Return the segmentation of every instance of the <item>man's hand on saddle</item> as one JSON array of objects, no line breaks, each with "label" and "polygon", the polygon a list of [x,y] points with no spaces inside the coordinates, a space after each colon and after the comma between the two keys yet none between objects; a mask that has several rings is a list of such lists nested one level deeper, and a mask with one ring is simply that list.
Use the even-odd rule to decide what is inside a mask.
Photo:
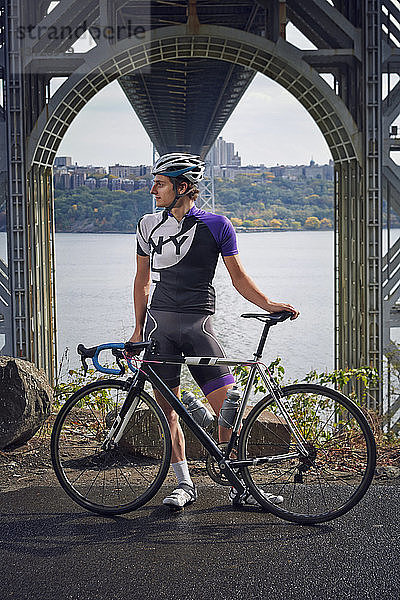
[{"label": "man's hand on saddle", "polygon": [[288,311],[292,313],[290,320],[294,320],[295,319],[299,316],[300,312],[290,304],[285,303],[281,303],[270,301],[267,310],[272,313],[277,312],[284,311]]}]

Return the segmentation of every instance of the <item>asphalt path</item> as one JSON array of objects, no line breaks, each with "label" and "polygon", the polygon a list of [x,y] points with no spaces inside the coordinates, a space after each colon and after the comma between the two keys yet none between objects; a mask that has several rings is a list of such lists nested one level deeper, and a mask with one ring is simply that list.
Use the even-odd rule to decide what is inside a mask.
[{"label": "asphalt path", "polygon": [[396,600],[400,599],[399,554],[399,485],[374,485],[360,504],[346,515],[330,523],[314,526],[301,526],[289,523],[254,508],[238,510],[228,505],[226,488],[207,486],[200,488],[199,500],[182,512],[175,513],[160,505],[162,491],[143,509],[118,518],[104,518],[87,512],[77,506],[57,487],[32,487],[0,494],[1,544],[0,599],[37,600],[204,600],[246,599],[287,600],[306,598],[341,599]]}]

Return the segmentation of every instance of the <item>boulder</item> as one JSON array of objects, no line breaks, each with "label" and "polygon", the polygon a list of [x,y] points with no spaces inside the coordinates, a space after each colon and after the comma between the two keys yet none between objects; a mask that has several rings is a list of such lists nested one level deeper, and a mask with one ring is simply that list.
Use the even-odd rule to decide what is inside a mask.
[{"label": "boulder", "polygon": [[0,356],[0,448],[2,449],[10,446],[15,447],[22,445],[34,435],[49,416],[53,395],[53,391],[43,370],[39,370],[30,362],[15,358]]},{"label": "boulder", "polygon": [[400,479],[400,467],[398,467],[394,465],[384,465],[380,466],[377,466],[376,469],[375,474],[376,478],[381,479]]}]

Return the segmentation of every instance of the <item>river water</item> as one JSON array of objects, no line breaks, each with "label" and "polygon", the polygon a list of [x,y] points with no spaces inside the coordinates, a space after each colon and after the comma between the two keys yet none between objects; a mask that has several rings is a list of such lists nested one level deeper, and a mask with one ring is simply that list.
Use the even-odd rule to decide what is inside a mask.
[{"label": "river water", "polygon": [[[324,370],[333,368],[334,354],[334,316],[333,269],[334,239],[332,231],[293,232],[241,233],[238,237],[241,258],[248,272],[263,291],[274,300],[290,303],[299,308],[301,315],[296,321],[279,324],[271,330],[264,357],[266,361],[281,355],[288,379],[298,378],[311,369]],[[68,347],[71,367],[79,363],[74,349],[81,342],[88,346],[113,341],[124,341],[129,338],[133,329],[132,284],[135,271],[135,236],[120,234],[60,234],[56,235],[56,267],[58,342],[59,358]],[[214,282],[217,294],[217,308],[214,320],[214,328],[229,357],[251,358],[256,347],[261,328],[261,323],[239,318],[243,312],[258,310],[238,294],[232,285],[224,264],[220,261]]]},{"label": "river water", "polygon": [[[291,303],[301,311],[300,317],[291,323],[287,321],[272,328],[264,355],[266,363],[280,355],[285,368],[287,381],[299,378],[312,369],[320,371],[334,368],[334,235],[332,231],[301,231],[293,232],[239,233],[238,239],[241,258],[248,272],[263,291],[274,300]],[[58,349],[59,361],[67,349],[69,368],[80,365],[75,346],[81,342],[88,346],[112,341],[116,342],[128,340],[133,329],[132,284],[135,271],[135,235],[119,234],[75,234],[57,233],[56,238],[56,270]],[[214,282],[217,294],[217,309],[214,318],[214,328],[229,357],[252,358],[261,329],[260,322],[240,319],[241,313],[258,311],[234,290],[222,261],[220,261]],[[0,256],[6,261],[6,233],[0,233]],[[392,242],[400,236],[400,230],[392,230]],[[392,337],[398,341],[398,330],[392,330]],[[386,244],[386,230],[382,241]]]}]

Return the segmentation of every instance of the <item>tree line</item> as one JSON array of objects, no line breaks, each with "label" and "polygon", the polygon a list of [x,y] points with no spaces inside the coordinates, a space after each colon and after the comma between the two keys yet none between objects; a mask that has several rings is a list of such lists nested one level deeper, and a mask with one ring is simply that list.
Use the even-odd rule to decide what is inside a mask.
[{"label": "tree line", "polygon": [[[278,178],[258,177],[253,180],[246,176],[240,176],[233,181],[222,179],[215,179],[215,211],[228,217],[237,229],[271,229],[275,230],[332,229],[334,221],[334,185],[332,181],[320,180],[290,180]],[[138,221],[142,215],[152,211],[152,198],[149,187],[131,191],[111,191],[107,188],[97,188],[92,190],[84,186],[69,190],[55,189],[55,219],[57,232],[80,232],[84,233],[119,232],[135,232]],[[6,216],[4,210],[0,215],[0,231],[6,231]],[[391,212],[391,227],[400,227],[400,218]],[[383,222],[386,222],[386,206],[384,202],[383,209]]]},{"label": "tree line", "polygon": [[120,232],[134,232],[138,221],[142,215],[152,211],[152,199],[147,189],[142,189],[130,192],[120,191],[111,191],[106,188],[100,188],[91,190],[86,187],[81,187],[71,190],[55,190],[55,220],[57,232],[81,232],[85,233]]},{"label": "tree line", "polygon": [[329,229],[333,228],[334,202],[334,187],[332,181],[320,180],[290,180],[278,178],[273,179],[265,178],[259,181],[249,181],[248,177],[237,177],[235,181],[223,180],[217,180],[215,184],[215,192],[217,212],[221,212],[231,219],[235,227],[267,227],[275,229]]},{"label": "tree line", "polygon": [[[313,180],[290,181],[282,179],[250,181],[248,177],[240,177],[232,181],[215,179],[215,210],[231,219],[235,227],[283,229],[331,229],[333,222],[333,183],[329,181]],[[152,198],[147,188],[130,192],[120,191],[111,191],[105,188],[91,190],[85,187],[70,190],[55,190],[55,210],[56,232],[135,232],[137,222],[142,215],[152,211]]]}]

